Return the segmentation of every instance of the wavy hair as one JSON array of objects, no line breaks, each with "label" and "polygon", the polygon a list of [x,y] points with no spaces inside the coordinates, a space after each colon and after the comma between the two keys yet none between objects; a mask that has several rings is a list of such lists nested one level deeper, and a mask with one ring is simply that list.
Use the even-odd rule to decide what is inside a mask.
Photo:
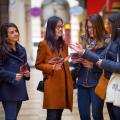
[{"label": "wavy hair", "polygon": [[94,14],[90,16],[86,19],[85,27],[85,31],[88,38],[90,38],[88,31],[87,24],[89,20],[92,24],[93,26],[93,28],[95,32],[94,35],[95,33],[95,39],[98,41],[102,41],[104,37],[105,33],[105,30],[103,21],[102,17],[98,14]]},{"label": "wavy hair", "polygon": [[87,20],[86,18],[85,28],[86,42],[85,41],[83,45],[86,46],[86,44],[87,44],[89,39],[91,39],[89,34],[88,29],[88,24],[87,26],[89,20],[92,24],[94,33],[94,38],[91,38],[94,39],[96,43],[95,44],[95,49],[99,48],[104,46],[104,40],[105,30],[103,21],[102,17],[98,14],[94,14],[90,16],[88,16]]}]

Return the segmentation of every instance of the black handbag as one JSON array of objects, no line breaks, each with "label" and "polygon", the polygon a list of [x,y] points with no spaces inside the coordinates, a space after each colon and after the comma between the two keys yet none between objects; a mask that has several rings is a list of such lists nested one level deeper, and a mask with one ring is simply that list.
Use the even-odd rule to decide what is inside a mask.
[{"label": "black handbag", "polygon": [[37,88],[38,91],[43,92],[44,92],[44,83],[47,78],[47,75],[44,75],[43,78],[43,80],[39,81]]}]

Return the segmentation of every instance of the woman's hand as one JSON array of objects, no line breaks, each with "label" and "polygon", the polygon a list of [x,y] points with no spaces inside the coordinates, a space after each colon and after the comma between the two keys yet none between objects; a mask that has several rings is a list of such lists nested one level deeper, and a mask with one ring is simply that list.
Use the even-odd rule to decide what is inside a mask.
[{"label": "woman's hand", "polygon": [[19,81],[22,79],[23,75],[24,74],[18,73],[16,75],[16,80]]},{"label": "woman's hand", "polygon": [[79,43],[74,43],[76,44],[71,43],[70,45],[69,43],[69,47],[77,52],[82,55],[84,53],[84,49],[82,47]]},{"label": "woman's hand", "polygon": [[83,66],[87,68],[93,68],[93,63],[89,61],[84,59],[84,61],[82,61]]},{"label": "woman's hand", "polygon": [[79,62],[81,63],[84,59],[82,58],[78,58],[72,57],[71,60],[72,58],[72,62],[73,64]]},{"label": "woman's hand", "polygon": [[58,64],[54,64],[53,67],[54,65],[54,69],[52,70],[56,71],[61,70],[62,66],[62,64],[60,63]]},{"label": "woman's hand", "polygon": [[53,57],[55,58],[51,58],[49,61],[50,64],[55,64],[62,63],[64,59],[65,58],[59,57]]},{"label": "woman's hand", "polygon": [[100,59],[95,63],[100,67],[101,67],[102,61],[102,59]]},{"label": "woman's hand", "polygon": [[23,75],[23,76],[28,77],[30,77],[30,72],[28,70],[24,72]]}]

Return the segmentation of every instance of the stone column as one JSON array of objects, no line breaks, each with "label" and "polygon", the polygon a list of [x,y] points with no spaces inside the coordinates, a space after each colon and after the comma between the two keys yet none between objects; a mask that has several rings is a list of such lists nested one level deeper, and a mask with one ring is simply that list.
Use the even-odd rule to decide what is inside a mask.
[{"label": "stone column", "polygon": [[31,31],[32,27],[31,29],[32,24],[31,21],[31,17],[29,13],[29,11],[31,7],[31,0],[27,1],[29,0],[24,1],[26,0],[9,0],[9,21],[15,23],[17,25],[20,32],[20,44],[26,48],[28,60],[29,64],[33,66],[33,62],[32,64],[33,58],[33,54],[32,39],[32,29]]},{"label": "stone column", "polygon": [[9,0],[9,21],[15,23],[17,25],[20,32],[20,42],[25,48],[27,44],[26,45],[27,41],[26,36],[26,27],[25,12],[25,0]]}]

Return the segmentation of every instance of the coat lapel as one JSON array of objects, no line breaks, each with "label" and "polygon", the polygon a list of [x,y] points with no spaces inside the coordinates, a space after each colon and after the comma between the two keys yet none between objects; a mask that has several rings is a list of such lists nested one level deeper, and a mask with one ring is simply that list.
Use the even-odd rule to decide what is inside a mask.
[{"label": "coat lapel", "polygon": [[13,54],[9,52],[8,55],[13,58],[23,63],[24,63],[24,59],[25,53],[19,44],[17,42],[16,47],[16,49],[18,53],[18,56],[16,56]]},{"label": "coat lapel", "polygon": [[10,53],[8,53],[9,56],[19,61],[25,63],[23,62],[25,61],[20,58]]}]

